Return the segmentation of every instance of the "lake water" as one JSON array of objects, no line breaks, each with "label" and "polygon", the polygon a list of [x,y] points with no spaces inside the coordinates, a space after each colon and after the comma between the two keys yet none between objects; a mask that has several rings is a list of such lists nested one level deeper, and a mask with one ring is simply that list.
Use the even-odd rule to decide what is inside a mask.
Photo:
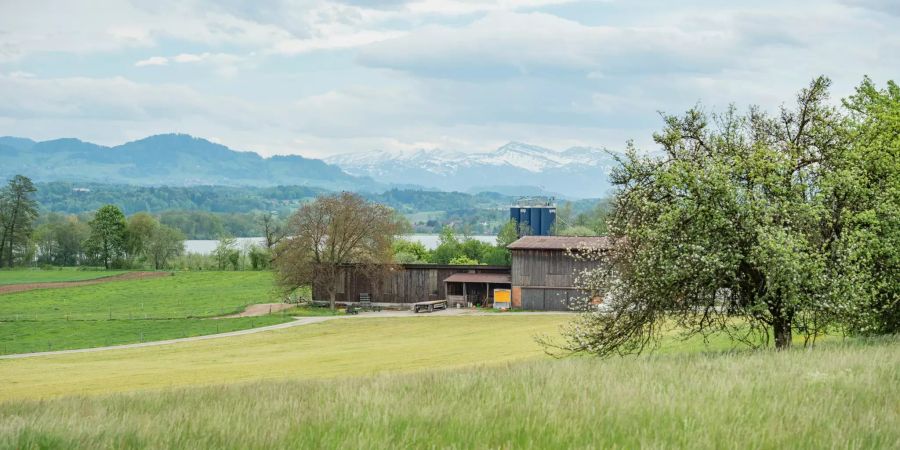
[{"label": "lake water", "polygon": [[[215,249],[218,244],[218,240],[185,240],[185,250],[188,253],[205,254],[211,254]],[[429,250],[436,248],[439,243],[439,234],[413,234],[403,236],[403,238],[408,240],[422,243]],[[252,245],[264,246],[265,239],[261,237],[244,237],[240,238],[236,238],[237,244],[237,248],[244,249],[248,248]],[[496,236],[486,235],[476,235],[471,237],[480,241],[491,244],[496,244]]]}]

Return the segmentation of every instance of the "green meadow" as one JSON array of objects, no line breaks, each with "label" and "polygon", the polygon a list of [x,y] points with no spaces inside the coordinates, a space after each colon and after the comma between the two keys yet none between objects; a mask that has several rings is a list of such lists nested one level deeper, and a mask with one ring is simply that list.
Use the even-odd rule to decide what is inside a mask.
[{"label": "green meadow", "polygon": [[125,272],[121,271],[91,270],[82,270],[71,268],[55,268],[46,270],[36,269],[26,269],[0,270],[0,285],[48,282],[58,282],[81,281],[107,277],[118,275]]},{"label": "green meadow", "polygon": [[149,279],[120,281],[59,289],[43,289],[0,295],[0,354],[6,354],[84,348],[187,337],[239,330],[291,321],[294,316],[330,314],[330,311],[295,309],[258,317],[216,319],[212,317],[240,312],[249,304],[279,302],[270,272],[242,272],[177,272],[169,276]]},{"label": "green meadow", "polygon": [[[252,357],[256,350],[266,350],[242,337],[228,340],[252,346],[240,353],[228,343],[217,349],[192,347],[116,352],[116,356],[98,354],[43,358],[29,361],[0,361],[6,401],[0,404],[0,448],[653,448],[899,448],[900,439],[900,340],[831,342],[810,350],[698,352],[601,360],[583,357],[552,360],[524,342],[498,339],[513,330],[536,325],[511,317],[394,320],[411,328],[414,337],[426,337],[419,325],[437,326],[433,337],[449,332],[446,348],[397,354],[409,344],[394,344],[402,327],[375,320],[347,319],[266,334],[277,349],[264,356]],[[169,389],[138,375],[152,366],[154,377],[196,377],[194,381]],[[40,370],[75,366],[74,380],[56,380],[38,375]],[[315,327],[334,344],[324,353],[305,334]],[[210,371],[246,374],[231,380],[200,379]],[[382,341],[379,355],[361,341],[361,333]],[[514,358],[493,358],[491,347],[509,346]],[[204,362],[170,359],[180,353],[193,353]],[[141,364],[136,370],[120,369],[116,375],[104,372],[115,367],[129,368],[131,361]],[[253,369],[241,362],[267,360]],[[479,339],[486,343],[474,350],[468,346]],[[347,332],[353,345],[341,346]],[[318,355],[309,360],[299,356],[310,353]],[[308,370],[301,360],[318,367]]]}]

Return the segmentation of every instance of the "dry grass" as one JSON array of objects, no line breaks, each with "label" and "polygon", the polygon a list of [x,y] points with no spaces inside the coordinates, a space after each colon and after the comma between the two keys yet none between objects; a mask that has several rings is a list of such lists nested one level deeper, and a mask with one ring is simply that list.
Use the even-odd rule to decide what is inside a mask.
[{"label": "dry grass", "polygon": [[[809,351],[697,354],[604,360],[582,358],[504,363],[494,366],[334,380],[264,381],[227,386],[187,388],[106,396],[72,397],[47,401],[19,401],[0,404],[0,448],[596,448],[900,448],[900,340],[872,343],[842,345],[834,343]],[[374,359],[390,360],[406,368],[416,354],[398,358],[394,349],[380,357],[363,357],[345,348],[327,365],[338,366],[344,360],[346,373],[370,373]],[[285,335],[301,347],[312,344],[304,338]],[[498,317],[496,341],[507,331]],[[422,319],[411,328],[423,325],[433,326],[440,322]],[[228,370],[224,359],[218,369]],[[387,327],[386,335],[399,330]],[[460,350],[451,345],[450,354]]]},{"label": "dry grass", "polygon": [[388,372],[409,372],[424,369],[447,368],[486,363],[496,364],[528,358],[543,357],[543,351],[532,338],[537,333],[553,332],[569,317],[557,315],[493,315],[465,317],[424,316],[408,318],[350,318],[245,336],[147,348],[110,351],[95,353],[49,356],[18,360],[0,360],[0,400],[45,398],[74,394],[93,394],[180,386],[218,384],[270,378],[310,378],[364,376]]}]

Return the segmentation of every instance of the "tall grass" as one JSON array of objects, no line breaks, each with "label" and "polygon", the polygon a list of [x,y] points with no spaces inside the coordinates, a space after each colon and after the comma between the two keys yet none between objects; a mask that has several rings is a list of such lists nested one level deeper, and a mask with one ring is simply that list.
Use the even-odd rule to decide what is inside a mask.
[{"label": "tall grass", "polygon": [[579,358],[511,363],[498,367],[486,367],[322,381],[273,381],[218,387],[188,388],[94,397],[72,397],[46,401],[19,401],[0,404],[0,447],[12,448],[570,448],[900,448],[900,340],[853,345],[830,344],[814,350],[677,355],[607,360]]}]

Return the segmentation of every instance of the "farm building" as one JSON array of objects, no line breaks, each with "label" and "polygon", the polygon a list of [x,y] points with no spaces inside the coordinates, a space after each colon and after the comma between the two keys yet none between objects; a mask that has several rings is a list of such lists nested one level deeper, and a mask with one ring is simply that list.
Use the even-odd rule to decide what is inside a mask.
[{"label": "farm building", "polygon": [[[574,280],[576,271],[596,266],[597,262],[580,260],[570,255],[569,250],[576,252],[585,247],[602,249],[608,246],[606,238],[588,237],[526,236],[508,245],[512,255],[512,266],[407,264],[397,265],[374,281],[364,270],[352,265],[343,265],[337,286],[336,302],[343,304],[357,302],[366,295],[376,304],[410,305],[414,303],[446,299],[450,305],[491,305],[496,289],[511,289],[511,307],[532,310],[567,310],[567,305],[571,298],[580,295]],[[314,288],[313,296],[317,299],[327,298],[326,290],[320,287]]]},{"label": "farm building", "polygon": [[512,257],[511,277],[512,287],[512,307],[530,310],[568,310],[567,305],[572,298],[582,295],[575,286],[575,278],[577,273],[585,269],[596,267],[598,261],[580,260],[572,256],[569,251],[576,253],[585,248],[602,250],[608,248],[610,242],[604,237],[524,236],[508,246]]},{"label": "farm building", "polygon": [[[337,286],[336,302],[340,303],[357,302],[361,294],[368,294],[372,302],[391,304],[410,304],[418,302],[447,299],[453,306],[454,303],[491,304],[495,287],[510,289],[510,268],[506,266],[411,264],[402,264],[395,267],[379,280],[373,280],[363,271],[352,265],[343,265]],[[319,287],[314,289],[313,296],[317,299],[327,298],[325,290]]]}]

